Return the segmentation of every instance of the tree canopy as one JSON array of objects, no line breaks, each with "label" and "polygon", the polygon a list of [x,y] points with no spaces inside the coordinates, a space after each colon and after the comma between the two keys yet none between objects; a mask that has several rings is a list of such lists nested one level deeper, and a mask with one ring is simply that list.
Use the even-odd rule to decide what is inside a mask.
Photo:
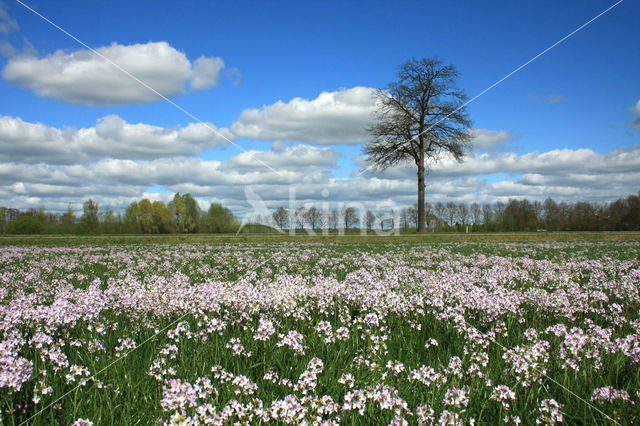
[{"label": "tree canopy", "polygon": [[453,65],[445,65],[438,58],[429,58],[417,59],[413,58],[401,65],[397,74],[398,80],[389,84],[386,89],[376,91],[377,107],[374,116],[375,122],[368,130],[372,137],[363,150],[367,160],[374,168],[385,169],[406,161],[412,161],[417,165],[418,185],[418,232],[424,232],[425,213],[424,208],[425,170],[445,156],[449,155],[460,162],[471,145],[471,137],[468,130],[471,124],[464,105],[467,95],[455,84],[459,73]]}]

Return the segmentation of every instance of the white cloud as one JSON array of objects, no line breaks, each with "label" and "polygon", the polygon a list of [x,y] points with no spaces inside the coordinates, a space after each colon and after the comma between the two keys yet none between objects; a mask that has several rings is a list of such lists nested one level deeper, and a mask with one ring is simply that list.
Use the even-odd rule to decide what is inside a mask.
[{"label": "white cloud", "polygon": [[0,116],[0,161],[8,162],[29,163],[45,162],[50,163],[77,163],[89,161],[96,161],[103,158],[130,159],[150,159],[163,157],[200,155],[205,148],[224,146],[232,136],[227,129],[217,129],[212,123],[192,123],[185,127],[173,127],[167,128],[140,123],[132,125],[115,114],[101,118],[94,127],[77,129],[71,128],[60,129],[47,126],[41,123],[30,123],[14,117]]},{"label": "white cloud", "polygon": [[166,42],[150,42],[145,44],[121,45],[116,43],[95,49],[101,55],[82,49],[69,53],[61,50],[41,58],[31,55],[23,55],[12,57],[1,73],[6,80],[23,87],[33,90],[38,96],[59,99],[70,103],[94,105],[140,104],[158,101],[161,97],[109,62],[114,63],[165,97],[171,97],[184,92],[186,83],[189,82],[193,90],[203,90],[217,83],[220,70],[225,66],[221,58],[211,58],[201,57],[192,64],[183,52],[178,51]]},{"label": "white cloud", "polygon": [[[443,159],[432,170],[429,176],[436,178],[456,178],[468,176],[475,176],[499,174],[519,175],[528,173],[565,176],[570,173],[585,173],[597,175],[615,173],[629,173],[640,169],[640,147],[631,147],[624,149],[614,150],[604,154],[597,153],[590,149],[572,149],[553,150],[545,152],[533,152],[520,155],[510,152],[473,154],[465,157],[464,162],[459,163],[450,158]],[[365,176],[385,177],[398,179],[413,178],[416,173],[414,164],[406,163],[385,171],[367,170]],[[356,161],[361,169],[365,169],[367,165],[362,157],[358,157]]]},{"label": "white cloud", "polygon": [[234,124],[230,127],[235,136],[258,140],[299,141],[319,145],[348,144],[361,144],[368,138],[365,128],[371,124],[371,115],[375,107],[374,89],[363,87],[354,88],[322,93],[312,100],[295,98],[286,103],[279,101],[273,104],[264,106],[260,109],[253,108],[244,110]]},{"label": "white cloud", "polygon": [[265,164],[277,171],[282,170],[298,170],[302,171],[321,168],[328,169],[335,169],[338,167],[336,161],[342,155],[337,151],[329,148],[304,145],[297,145],[288,147],[278,152],[270,151],[250,151],[244,152],[226,161],[223,166],[224,169],[243,170],[250,170],[255,169],[257,165]]},{"label": "white cloud", "polygon": [[191,90],[204,90],[216,84],[218,80],[220,72],[224,67],[224,61],[220,58],[215,58],[199,57],[193,64],[193,69],[190,84]]},{"label": "white cloud", "polygon": [[478,128],[471,130],[473,146],[474,150],[487,151],[499,151],[507,149],[507,144],[513,140],[513,136],[506,130],[491,130]]}]

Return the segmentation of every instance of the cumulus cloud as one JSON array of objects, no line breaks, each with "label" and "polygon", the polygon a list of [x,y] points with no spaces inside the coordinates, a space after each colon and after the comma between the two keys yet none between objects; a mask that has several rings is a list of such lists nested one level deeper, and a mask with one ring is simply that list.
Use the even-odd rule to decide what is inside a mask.
[{"label": "cumulus cloud", "polygon": [[222,167],[223,169],[242,170],[248,170],[255,169],[256,164],[264,163],[276,170],[289,170],[308,171],[312,169],[337,169],[337,163],[336,162],[341,155],[338,151],[329,148],[304,145],[295,145],[277,152],[271,151],[250,151],[244,152],[226,161]]},{"label": "cumulus cloud", "polygon": [[[636,146],[628,148],[613,150],[605,154],[598,153],[590,149],[570,149],[554,150],[543,152],[532,152],[520,155],[512,152],[496,153],[484,153],[469,155],[461,164],[450,158],[444,159],[434,166],[430,172],[430,177],[441,178],[453,178],[500,174],[520,175],[525,174],[533,174],[566,176],[570,173],[586,173],[598,176],[608,174],[633,172],[640,169],[640,148]],[[416,174],[415,166],[407,163],[382,171],[369,169],[362,175],[399,179],[414,178]],[[358,157],[356,161],[361,168],[365,170],[366,166],[362,157]]]},{"label": "cumulus cloud", "polygon": [[493,130],[478,128],[471,130],[473,146],[475,150],[484,151],[501,151],[507,149],[509,143],[513,140],[513,136],[506,130]]},{"label": "cumulus cloud", "polygon": [[[33,90],[38,96],[59,99],[70,103],[94,105],[141,104],[155,102],[162,98],[159,95],[170,97],[183,93],[188,82],[192,90],[204,90],[217,83],[220,71],[224,66],[222,59],[202,57],[191,63],[183,52],[178,51],[166,42],[150,42],[145,44],[121,45],[117,43],[95,49],[99,54],[83,49],[68,53],[61,50],[41,58],[31,55],[21,55],[12,57],[2,71],[3,78],[19,86]],[[134,79],[131,75],[144,83],[146,87]]]},{"label": "cumulus cloud", "polygon": [[270,105],[266,105],[259,109],[255,108],[244,110],[230,129],[237,136],[257,140],[297,141],[320,145],[347,144],[362,144],[367,138],[366,127],[371,124],[372,113],[375,108],[374,89],[365,87],[354,87],[354,88],[322,93],[312,100],[295,98],[288,102],[279,101]]},{"label": "cumulus cloud", "polygon": [[530,102],[537,102],[541,103],[552,104],[568,102],[570,100],[563,95],[555,94],[549,94],[543,95],[535,93],[529,93],[528,98]]},{"label": "cumulus cloud", "polygon": [[95,161],[105,158],[128,159],[149,159],[163,157],[200,155],[205,148],[225,146],[232,136],[227,129],[219,129],[210,123],[192,123],[183,127],[160,127],[142,123],[130,124],[116,114],[100,118],[94,127],[77,129],[73,128],[60,129],[39,123],[26,122],[18,117],[0,116],[0,162],[32,163],[45,162],[53,164]]},{"label": "cumulus cloud", "polygon": [[192,90],[204,90],[216,84],[218,80],[220,72],[224,67],[224,61],[220,58],[215,58],[199,57],[193,64],[193,70],[190,82],[190,86]]},{"label": "cumulus cloud", "polygon": [[637,115],[631,122],[631,126],[636,129],[640,130],[640,101],[639,99],[635,106],[631,109],[631,112]]},{"label": "cumulus cloud", "polygon": [[[183,157],[163,158],[152,160],[104,159],[95,163],[59,165],[41,163],[33,164],[21,164],[10,162],[0,162],[0,185],[6,193],[2,204],[20,208],[45,206],[49,209],[64,209],[69,202],[79,205],[90,196],[104,206],[122,209],[132,201],[140,198],[147,188],[154,186],[166,187],[171,191],[189,192],[203,200],[224,199],[226,205],[240,202],[244,194],[243,187],[252,184],[264,197],[278,192],[281,197],[288,196],[288,185],[310,187],[327,181],[331,177],[325,172],[324,167],[335,167],[335,162],[326,158],[336,158],[340,155],[331,149],[320,147],[302,147],[294,146],[277,155],[282,157],[278,175],[265,168],[257,166],[247,167],[247,163],[253,161],[251,155],[267,161],[278,160],[271,152],[256,152],[242,153],[224,162]],[[288,163],[293,157],[297,157],[296,162]]]}]

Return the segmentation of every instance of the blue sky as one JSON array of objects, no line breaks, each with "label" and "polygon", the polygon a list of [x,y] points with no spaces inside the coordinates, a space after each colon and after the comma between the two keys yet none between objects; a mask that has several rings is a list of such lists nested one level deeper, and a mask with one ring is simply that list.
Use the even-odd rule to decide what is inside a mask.
[{"label": "blue sky", "polygon": [[[192,2],[24,1],[27,5],[145,81],[218,132],[195,126],[196,120],[164,100],[154,99],[133,81],[19,3],[7,0],[0,4],[0,149],[0,204],[18,208],[39,207],[63,211],[69,202],[78,207],[88,197],[117,210],[142,197],[165,200],[175,191],[193,193],[205,208],[210,201],[220,201],[241,215],[246,210],[245,189],[250,185],[269,207],[287,204],[288,187],[296,187],[300,204],[325,201],[320,190],[329,189],[332,202],[357,202],[375,210],[382,204],[409,205],[416,199],[415,171],[411,165],[382,173],[366,171],[360,153],[367,136],[362,130],[371,110],[366,92],[393,82],[398,65],[410,58],[435,56],[456,66],[461,74],[458,83],[471,98],[612,5],[612,1],[530,2]],[[627,0],[467,106],[477,137],[476,149],[461,166],[446,160],[431,173],[427,201],[486,202],[516,198],[606,201],[637,192],[640,175],[640,48],[639,3]]]}]

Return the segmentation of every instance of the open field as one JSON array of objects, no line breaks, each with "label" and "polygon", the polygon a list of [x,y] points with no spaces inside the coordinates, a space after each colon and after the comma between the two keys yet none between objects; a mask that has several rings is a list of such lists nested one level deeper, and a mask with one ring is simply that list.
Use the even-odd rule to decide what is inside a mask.
[{"label": "open field", "polygon": [[436,233],[418,234],[414,233],[388,236],[374,234],[362,235],[358,233],[343,235],[331,234],[326,236],[320,235],[309,235],[305,233],[293,235],[287,234],[175,234],[153,235],[26,235],[0,235],[0,247],[13,245],[24,246],[34,245],[43,246],[71,246],[86,245],[99,246],[125,244],[216,244],[286,242],[299,242],[364,243],[405,242],[409,243],[466,242],[506,242],[597,241],[640,241],[640,232],[630,232],[583,232],[489,233]]},{"label": "open field", "polygon": [[396,237],[208,236],[128,237],[0,237],[0,407],[3,424],[68,424],[85,419],[97,424],[214,423],[403,424],[498,424],[502,423],[637,424],[640,420],[640,239],[638,233],[541,233],[404,236]]}]

